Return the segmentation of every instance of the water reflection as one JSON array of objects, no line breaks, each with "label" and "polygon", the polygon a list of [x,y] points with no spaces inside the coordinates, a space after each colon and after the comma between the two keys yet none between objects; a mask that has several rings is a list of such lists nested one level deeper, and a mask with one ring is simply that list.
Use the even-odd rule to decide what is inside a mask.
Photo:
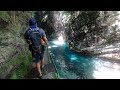
[{"label": "water reflection", "polygon": [[105,61],[100,60],[96,60],[95,62],[94,60],[94,66],[95,70],[94,68],[93,74],[94,78],[99,79],[120,79],[120,65],[116,63]]},{"label": "water reflection", "polygon": [[55,45],[54,45],[51,47],[59,47]]},{"label": "water reflection", "polygon": [[57,40],[56,40],[52,42],[56,45],[63,45],[64,43],[65,42],[61,42]]},{"label": "water reflection", "polygon": [[77,56],[72,54],[70,57],[70,60],[73,61],[77,60],[78,59]]},{"label": "water reflection", "polygon": [[58,45],[64,45],[65,43],[63,39],[63,36],[62,35],[58,37],[58,40],[55,40],[54,39],[53,44]]}]

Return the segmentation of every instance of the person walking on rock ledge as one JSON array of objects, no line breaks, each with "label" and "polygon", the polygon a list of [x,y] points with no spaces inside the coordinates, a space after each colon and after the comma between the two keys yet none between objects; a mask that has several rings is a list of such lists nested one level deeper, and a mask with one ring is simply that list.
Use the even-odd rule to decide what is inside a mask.
[{"label": "person walking on rock ledge", "polygon": [[26,41],[29,45],[29,49],[32,53],[32,58],[36,64],[36,68],[38,73],[38,78],[42,79],[42,74],[41,69],[43,68],[44,64],[44,59],[43,58],[45,49],[48,44],[48,42],[45,32],[41,27],[40,29],[37,25],[37,22],[35,18],[31,18],[29,21],[29,26],[31,27],[27,30],[26,31],[24,36]]}]

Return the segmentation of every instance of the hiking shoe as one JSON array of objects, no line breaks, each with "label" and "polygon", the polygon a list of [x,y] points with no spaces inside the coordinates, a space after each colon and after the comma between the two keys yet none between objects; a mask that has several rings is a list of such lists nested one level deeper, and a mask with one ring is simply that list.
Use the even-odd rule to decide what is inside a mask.
[{"label": "hiking shoe", "polygon": [[42,79],[42,75],[39,74],[37,77],[39,78],[37,79]]},{"label": "hiking shoe", "polygon": [[43,79],[41,75],[39,78],[39,79]]},{"label": "hiking shoe", "polygon": [[38,79],[42,79],[42,75],[40,76],[39,74]]}]

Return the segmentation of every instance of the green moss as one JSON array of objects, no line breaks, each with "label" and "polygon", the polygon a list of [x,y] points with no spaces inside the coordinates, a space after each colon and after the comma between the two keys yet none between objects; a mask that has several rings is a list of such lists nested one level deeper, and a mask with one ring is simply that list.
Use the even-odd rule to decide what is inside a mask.
[{"label": "green moss", "polygon": [[55,75],[55,79],[61,79],[61,78],[56,72]]},{"label": "green moss", "polygon": [[[29,53],[27,54],[23,54],[19,55],[19,56],[16,61],[18,61],[15,63],[20,63],[22,60],[22,65],[21,63],[20,67],[13,71],[15,72],[12,72],[12,77],[11,75],[10,79],[23,79],[27,72],[28,72],[30,63],[31,63],[32,57],[31,59],[31,54]],[[27,55],[27,56],[26,57],[26,55]]]},{"label": "green moss", "polygon": [[[26,31],[28,27],[26,23],[27,23],[29,18],[34,16],[34,12],[32,11],[23,11],[25,12],[21,11],[0,11],[0,19],[1,19],[8,23],[8,24],[6,28],[1,28],[0,33],[0,52],[1,50],[0,56],[2,56],[2,54],[5,58],[6,62],[0,69],[0,77],[3,77],[4,79],[4,76],[9,74],[9,73],[15,66],[19,66],[18,68],[14,70],[11,74],[12,74],[11,79],[22,79],[25,75],[28,70],[29,70],[29,69],[28,65],[29,66],[32,59],[31,58],[31,54],[26,48],[25,43],[23,37],[23,33],[24,35],[25,29]],[[11,53],[16,52],[14,51],[18,51],[20,53],[15,55],[14,59],[9,59],[10,52]],[[19,48],[16,49],[13,45],[20,45],[22,49],[23,47],[25,50],[23,51],[19,51]],[[4,61],[4,58],[3,59]]]},{"label": "green moss", "polygon": [[18,67],[14,69],[11,73],[11,76],[10,79],[20,79],[24,78],[24,77],[28,71],[29,70],[29,66],[31,62],[32,59],[31,54],[28,50],[25,54],[25,52],[23,52],[19,54],[12,60],[11,60],[5,64],[4,63],[4,67],[3,65],[0,72],[0,76],[4,76],[6,74],[10,74],[9,72],[13,69],[11,68],[14,68],[15,66],[19,66]]},{"label": "green moss", "polygon": [[12,77],[12,79],[16,79],[17,77],[16,72]]},{"label": "green moss", "polygon": [[7,11],[0,11],[0,19],[1,17],[4,21],[8,22],[10,19],[10,17]]}]

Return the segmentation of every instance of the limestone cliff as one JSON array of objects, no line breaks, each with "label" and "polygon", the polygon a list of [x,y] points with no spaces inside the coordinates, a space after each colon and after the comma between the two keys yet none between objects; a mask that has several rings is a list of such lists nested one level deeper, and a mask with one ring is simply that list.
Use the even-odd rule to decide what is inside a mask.
[{"label": "limestone cliff", "polygon": [[18,66],[22,63],[24,66],[25,62],[25,58],[26,60],[28,55],[27,53],[29,53],[28,49],[23,37],[25,31],[28,27],[28,24],[27,24],[29,17],[30,19],[33,15],[33,12],[31,11],[0,11],[0,78],[5,78],[7,74],[9,74],[12,69],[16,66]]}]

